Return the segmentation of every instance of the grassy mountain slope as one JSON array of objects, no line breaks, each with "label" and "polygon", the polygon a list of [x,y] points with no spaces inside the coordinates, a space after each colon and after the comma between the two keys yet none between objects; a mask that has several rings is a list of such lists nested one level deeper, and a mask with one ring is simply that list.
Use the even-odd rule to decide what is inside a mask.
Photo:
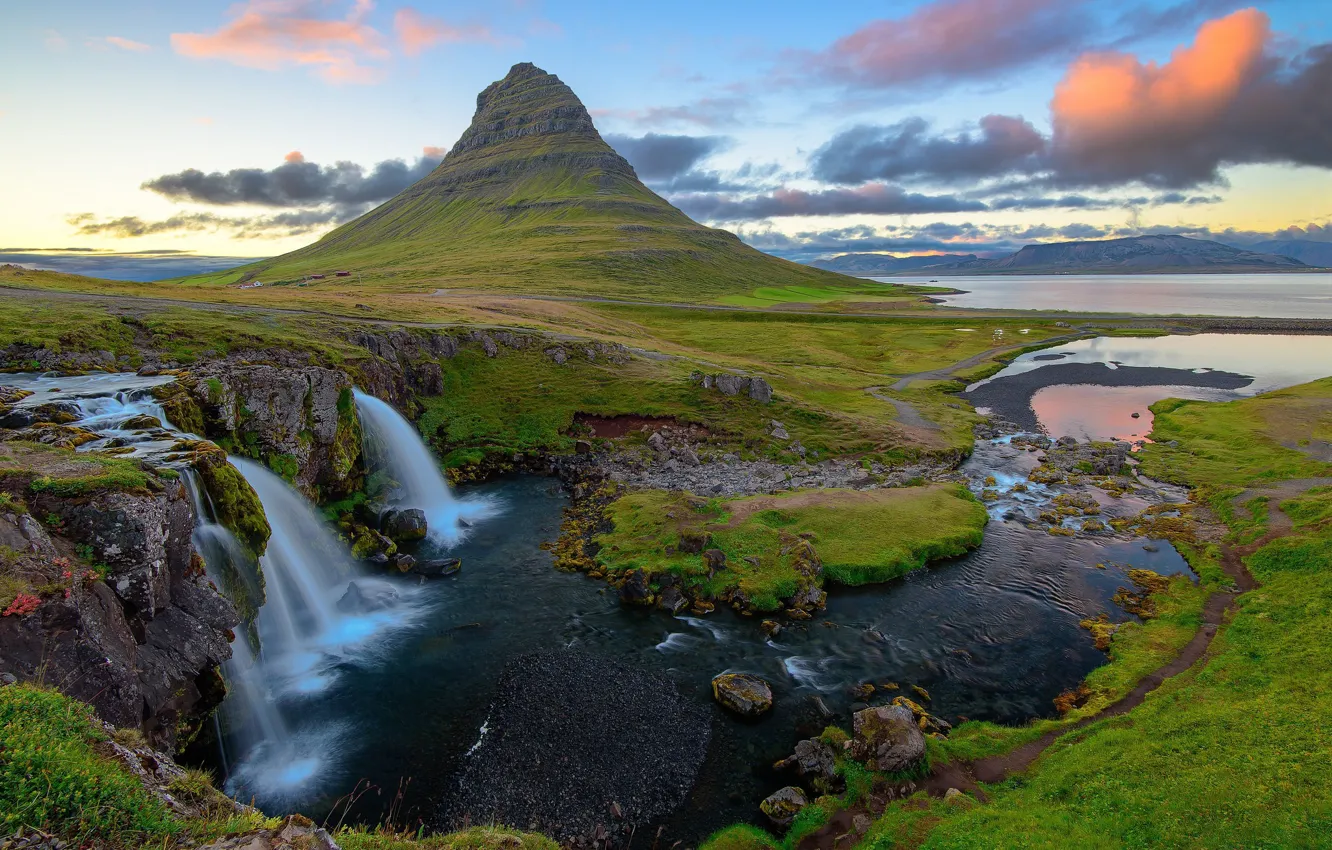
[{"label": "grassy mountain slope", "polygon": [[837,275],[775,258],[748,247],[732,234],[697,224],[641,183],[630,165],[602,140],[582,103],[560,79],[524,62],[479,94],[474,121],[435,171],[388,202],[298,251],[192,281],[226,283],[260,280],[268,284],[343,270],[354,272],[364,287],[429,290],[438,287],[524,292],[585,294],[670,300],[747,292],[761,286],[826,285],[847,281]]}]

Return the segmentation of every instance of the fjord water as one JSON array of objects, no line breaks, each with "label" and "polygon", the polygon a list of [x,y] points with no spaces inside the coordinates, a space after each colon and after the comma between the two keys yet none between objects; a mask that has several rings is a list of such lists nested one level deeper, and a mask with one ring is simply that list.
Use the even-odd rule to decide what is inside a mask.
[{"label": "fjord water", "polygon": [[[938,285],[966,291],[962,294],[937,296],[948,306],[987,309],[1044,310],[1096,314],[1121,313],[1286,318],[1332,318],[1332,273],[1304,273],[1300,274],[1146,274],[938,276]],[[916,285],[926,283],[927,277],[873,276],[871,280]]]}]

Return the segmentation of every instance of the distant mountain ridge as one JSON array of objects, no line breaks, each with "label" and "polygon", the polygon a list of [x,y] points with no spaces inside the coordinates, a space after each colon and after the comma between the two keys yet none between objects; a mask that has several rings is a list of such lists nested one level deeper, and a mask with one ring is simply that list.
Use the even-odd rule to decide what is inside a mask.
[{"label": "distant mountain ridge", "polygon": [[478,95],[474,120],[434,171],[385,203],[296,251],[198,281],[205,284],[284,283],[348,270],[369,284],[430,291],[437,287],[522,292],[586,294],[673,299],[745,293],[762,286],[824,286],[845,283],[841,276],[760,253],[729,232],[700,225],[644,185],[630,164],[601,138],[586,108],[565,82],[529,63],[520,63]]},{"label": "distant mountain ridge", "polygon": [[890,254],[866,253],[848,253],[826,260],[817,260],[809,263],[816,267],[847,274],[888,274],[933,266],[968,262],[978,259],[975,254],[952,254],[897,257]]},{"label": "distant mountain ridge", "polygon": [[1313,267],[1332,268],[1332,243],[1307,240],[1284,239],[1286,240],[1268,240],[1247,246],[1248,250],[1257,251],[1293,258]]},{"label": "distant mountain ridge", "polygon": [[905,272],[915,274],[1038,274],[1119,272],[1123,273],[1295,271],[1309,268],[1305,263],[1290,257],[1233,247],[1216,241],[1194,239],[1177,235],[1131,237],[1096,241],[1080,241],[1029,245],[1006,257],[972,260]]}]

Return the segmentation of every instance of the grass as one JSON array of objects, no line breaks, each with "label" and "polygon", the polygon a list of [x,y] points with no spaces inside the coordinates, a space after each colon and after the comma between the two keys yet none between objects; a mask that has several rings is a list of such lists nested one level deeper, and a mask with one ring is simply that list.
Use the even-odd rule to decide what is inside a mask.
[{"label": "grass", "polygon": [[76,454],[71,450],[24,442],[14,441],[0,446],[0,486],[13,492],[15,483],[33,495],[49,494],[58,498],[72,498],[104,491],[144,491],[156,484],[155,477],[136,461],[87,453]]},{"label": "grass", "polygon": [[146,841],[175,834],[179,826],[164,805],[146,793],[136,779],[113,760],[99,754],[95,747],[106,738],[94,721],[92,709],[51,690],[28,686],[0,687],[0,825],[8,834],[21,827],[42,829],[79,843],[95,838],[116,847],[135,847]]},{"label": "grass", "polygon": [[[804,541],[810,541],[823,565],[823,580],[850,585],[889,581],[939,558],[959,555],[980,544],[987,513],[963,488],[951,485],[857,491],[819,490],[725,500],[706,500],[653,490],[623,496],[608,508],[613,528],[594,540],[600,547],[595,560],[607,573],[618,574],[637,569],[680,576],[689,587],[716,598],[738,588],[758,610],[776,610],[803,582]],[[702,555],[679,552],[682,535],[705,537],[726,555],[726,567],[710,579]]]},{"label": "grass", "polygon": [[[1317,486],[1276,506],[1292,521],[1292,531],[1265,544],[1245,560],[1262,587],[1240,597],[1235,618],[1215,637],[1207,661],[1163,683],[1138,709],[1060,739],[1027,774],[992,789],[988,805],[957,808],[934,800],[889,808],[860,846],[882,848],[908,845],[931,848],[1012,847],[1318,847],[1332,829],[1332,732],[1317,719],[1332,713],[1332,489]],[[1148,455],[1157,475],[1164,469],[1202,494],[1235,493],[1253,484],[1307,477],[1320,469],[1284,445],[1283,430],[1303,427],[1329,397],[1332,382],[1321,381],[1284,391],[1224,404],[1165,402],[1157,412],[1155,439],[1168,434],[1178,445],[1155,444]],[[1172,653],[1193,633],[1197,608],[1188,586],[1177,580],[1156,600],[1159,618],[1118,633],[1112,646],[1113,662],[1087,678],[1093,689],[1121,690]],[[985,754],[985,731],[968,724],[953,733],[946,745],[958,757]],[[1256,516],[1270,517],[1271,508],[1230,513],[1232,540],[1251,539]],[[1193,558],[1214,558],[1213,549],[1201,545],[1189,551]],[[999,735],[998,752],[1012,744]]]}]

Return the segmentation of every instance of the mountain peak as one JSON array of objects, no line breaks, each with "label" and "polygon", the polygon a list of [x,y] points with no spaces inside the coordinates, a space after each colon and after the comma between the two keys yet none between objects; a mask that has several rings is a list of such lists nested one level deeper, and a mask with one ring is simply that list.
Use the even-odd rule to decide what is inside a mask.
[{"label": "mountain peak", "polygon": [[490,84],[477,96],[477,107],[471,124],[451,150],[450,157],[456,157],[470,151],[503,143],[520,137],[557,134],[603,144],[589,113],[574,92],[556,76],[548,73],[531,63],[520,63],[513,66],[503,79]]}]

